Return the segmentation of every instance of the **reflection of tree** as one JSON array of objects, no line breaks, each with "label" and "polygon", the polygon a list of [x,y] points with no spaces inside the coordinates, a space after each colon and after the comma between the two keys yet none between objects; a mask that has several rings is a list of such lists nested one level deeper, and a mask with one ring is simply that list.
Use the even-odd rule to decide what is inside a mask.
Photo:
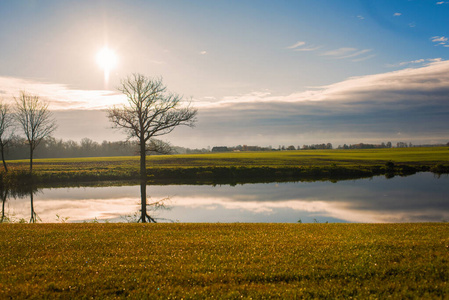
[{"label": "reflection of tree", "polygon": [[157,219],[151,216],[146,212],[150,209],[146,208],[149,206],[153,211],[161,209],[169,209],[166,205],[166,201],[170,200],[169,199],[168,197],[166,198],[149,203],[147,203],[146,182],[146,180],[141,180],[141,186],[140,184],[141,192],[141,212],[140,217],[137,221],[143,223],[148,222],[146,221],[156,223]]},{"label": "reflection of tree", "polygon": [[5,219],[5,204],[8,197],[9,191],[8,189],[0,189],[0,192],[2,200],[2,214],[1,218],[0,223],[3,223]]},{"label": "reflection of tree", "polygon": [[[1,216],[0,223],[7,222],[13,222],[18,221],[10,216],[6,215],[5,207],[7,199],[16,198],[26,198],[28,195],[30,198],[31,212],[30,223],[34,223],[41,220],[34,210],[34,196],[39,190],[32,186],[27,186],[20,189],[10,189],[4,186],[0,188],[0,196],[2,200],[2,212]],[[23,219],[20,219],[19,222],[27,222]]]},{"label": "reflection of tree", "polygon": [[36,223],[36,222],[38,219],[38,217],[35,211],[34,210],[34,195],[33,191],[30,191],[30,200],[31,212],[30,223]]}]

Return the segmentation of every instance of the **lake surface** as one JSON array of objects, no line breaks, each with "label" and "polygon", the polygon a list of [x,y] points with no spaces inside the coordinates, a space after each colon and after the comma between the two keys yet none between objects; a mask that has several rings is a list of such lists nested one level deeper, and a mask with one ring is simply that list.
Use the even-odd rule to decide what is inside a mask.
[{"label": "lake surface", "polygon": [[[333,182],[300,182],[210,186],[212,185],[185,185],[147,186],[148,203],[169,197],[165,203],[168,209],[150,210],[150,215],[162,222],[282,222],[291,223],[300,221],[306,223],[321,222],[424,222],[449,221],[449,178],[446,174],[438,178],[433,173],[419,173],[411,176],[387,179],[381,176],[370,179],[362,179]],[[33,195],[34,210],[41,222],[59,222],[67,217],[67,222],[97,221],[102,222],[129,222],[138,220],[140,205],[140,186],[63,188],[41,189]],[[30,196],[20,198],[7,198],[4,207],[5,215],[16,221],[23,219],[29,222],[31,211]]]}]

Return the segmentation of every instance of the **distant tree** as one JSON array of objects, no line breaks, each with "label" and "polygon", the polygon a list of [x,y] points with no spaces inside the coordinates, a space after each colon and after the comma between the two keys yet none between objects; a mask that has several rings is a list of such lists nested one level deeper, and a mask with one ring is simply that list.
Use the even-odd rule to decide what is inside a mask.
[{"label": "distant tree", "polygon": [[[140,74],[133,74],[122,81],[119,90],[127,96],[128,104],[121,107],[114,107],[108,110],[108,118],[114,125],[114,127],[124,129],[128,134],[128,138],[138,140],[140,159],[140,176],[142,180],[146,182],[146,156],[149,151],[166,151],[169,149],[152,140],[159,136],[165,135],[173,131],[177,126],[184,125],[192,127],[196,121],[197,110],[190,107],[190,104],[183,106],[181,96],[168,92],[161,79],[152,79]],[[146,213],[146,196],[143,195],[144,191],[141,189],[142,206],[141,215],[141,221],[146,223],[146,219],[152,220]]]},{"label": "distant tree", "polygon": [[389,142],[387,142],[386,147],[388,148],[392,148],[392,144],[389,140]]},{"label": "distant tree", "polygon": [[2,157],[3,167],[4,165],[5,172],[9,172],[7,166],[5,159],[5,151],[9,144],[11,140],[12,132],[10,129],[12,128],[14,119],[8,104],[3,103],[3,101],[0,101],[0,153]]},{"label": "distant tree", "polygon": [[292,150],[296,150],[295,146],[291,145],[287,147],[287,150],[292,151]]},{"label": "distant tree", "polygon": [[43,139],[50,136],[57,127],[54,118],[48,108],[48,103],[40,100],[38,96],[29,94],[22,90],[19,97],[15,98],[16,108],[15,118],[22,128],[26,138],[26,142],[29,148],[30,168],[30,173],[32,172],[33,162],[33,152]]}]

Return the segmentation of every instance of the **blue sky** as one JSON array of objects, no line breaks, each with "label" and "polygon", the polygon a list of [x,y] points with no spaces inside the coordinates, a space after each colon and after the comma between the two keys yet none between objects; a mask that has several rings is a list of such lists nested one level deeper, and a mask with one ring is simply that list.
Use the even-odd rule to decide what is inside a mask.
[{"label": "blue sky", "polygon": [[[331,142],[335,145],[361,142],[372,143],[405,141],[415,143],[449,142],[448,128],[449,122],[449,1],[411,0],[381,0],[227,1],[46,1],[0,0],[0,97],[9,102],[23,88],[49,101],[60,126],[55,137],[78,140],[86,136],[95,140],[117,140],[123,137],[121,133],[111,130],[103,110],[125,100],[115,91],[121,79],[135,71],[150,76],[162,76],[169,89],[191,99],[200,111],[196,129],[181,128],[165,138],[173,144],[192,147],[204,147],[218,145],[258,144],[263,146],[296,145]],[[104,72],[95,62],[96,53],[106,45],[117,54],[118,64],[110,73],[108,85],[104,81]]]}]

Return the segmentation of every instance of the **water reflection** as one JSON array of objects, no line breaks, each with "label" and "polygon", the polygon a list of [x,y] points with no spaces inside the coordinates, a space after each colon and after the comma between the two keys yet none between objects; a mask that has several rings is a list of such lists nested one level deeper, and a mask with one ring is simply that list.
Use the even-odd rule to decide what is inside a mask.
[{"label": "water reflection", "polygon": [[0,221],[0,223],[3,223],[5,220],[5,207],[6,201],[8,197],[9,193],[9,190],[5,189],[0,189],[0,194],[2,201],[2,213]]},{"label": "water reflection", "polygon": [[[154,220],[170,220],[184,222],[296,222],[300,220],[304,222],[409,222],[449,221],[449,179],[447,175],[437,179],[430,173],[421,173],[408,177],[395,177],[389,180],[384,177],[336,182],[304,182],[210,186],[181,185],[163,186],[135,186],[88,188],[68,188],[46,189],[34,195],[33,203],[36,207],[43,222],[57,222],[57,216],[69,217],[68,222],[89,221],[93,220],[117,222],[135,221],[147,214]],[[29,211],[30,199],[16,198],[9,198],[6,207],[3,200],[3,211],[22,219]],[[172,210],[151,210],[149,204],[161,205],[160,199],[166,199],[169,195]],[[161,201],[164,208],[165,201]]]}]

